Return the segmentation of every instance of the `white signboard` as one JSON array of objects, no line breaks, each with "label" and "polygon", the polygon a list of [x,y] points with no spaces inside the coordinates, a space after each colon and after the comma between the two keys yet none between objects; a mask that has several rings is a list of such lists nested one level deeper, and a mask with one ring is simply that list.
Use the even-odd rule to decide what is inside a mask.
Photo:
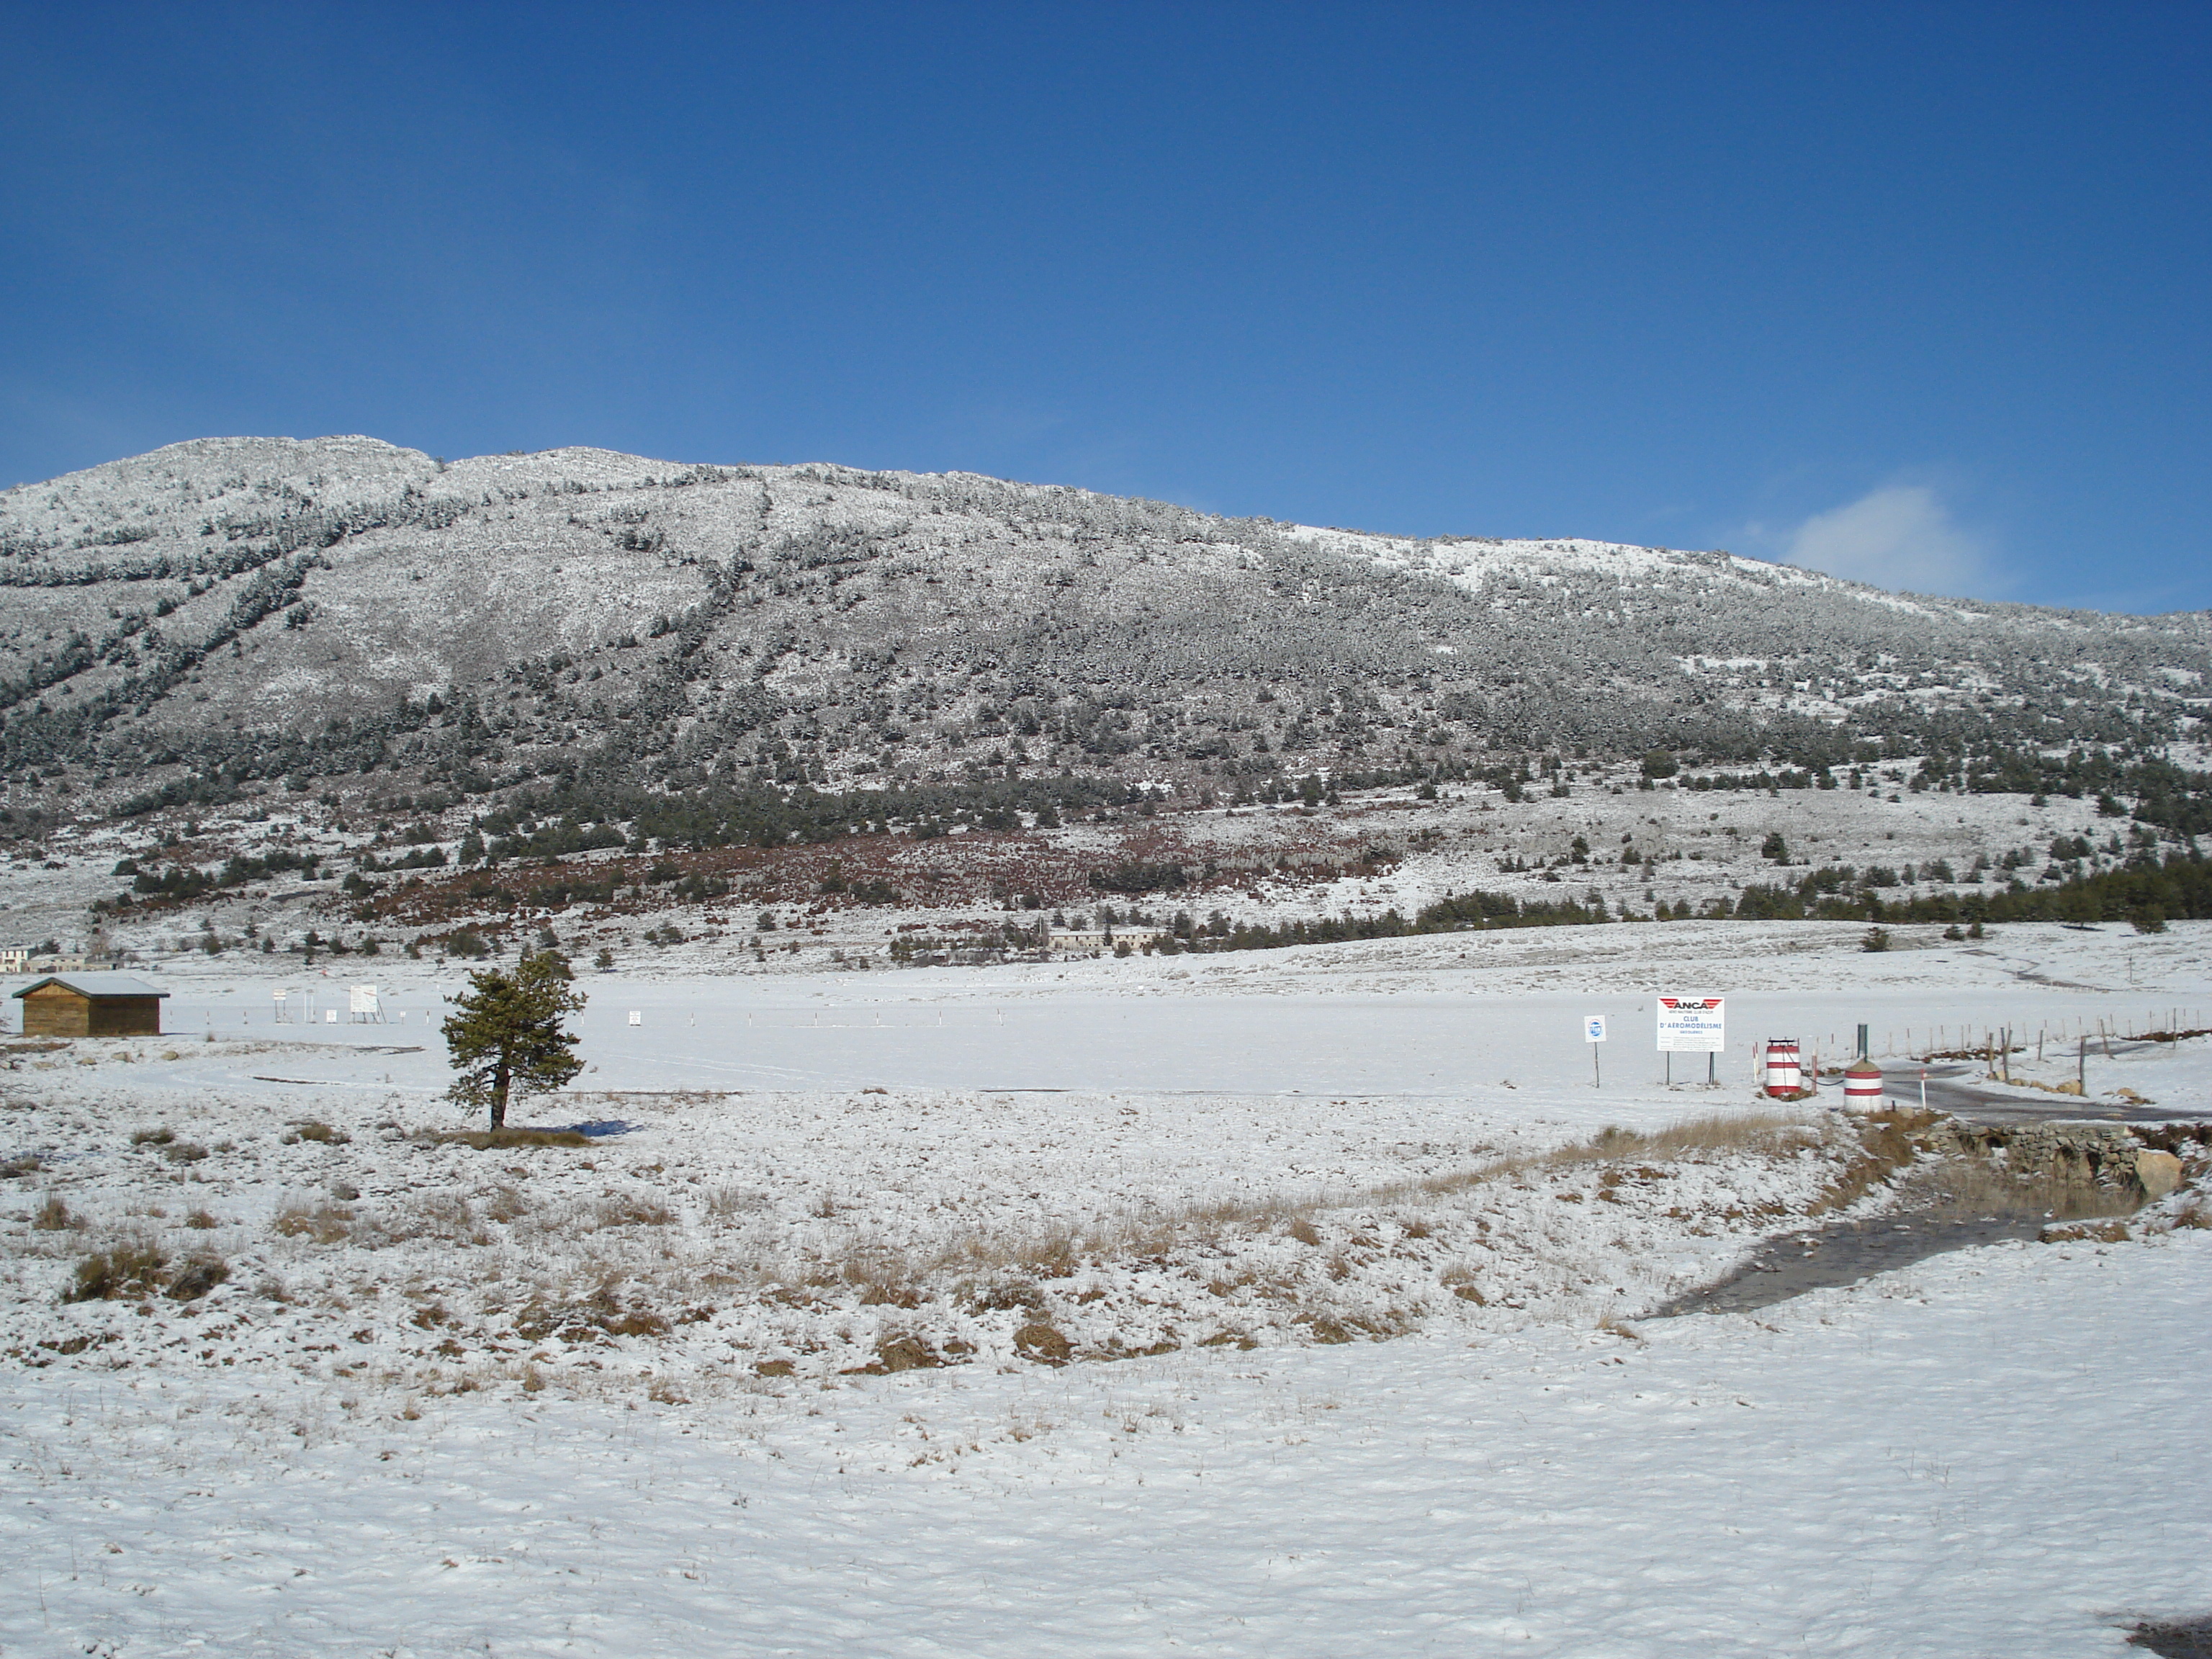
[{"label": "white signboard", "polygon": [[1601,1016],[1586,1016],[1584,1022],[1584,1031],[1586,1042],[1595,1044],[1607,1042],[1606,1018]]},{"label": "white signboard", "polygon": [[356,985],[349,988],[349,1010],[352,1015],[374,1017],[380,1013],[378,988],[374,985]]},{"label": "white signboard", "polygon": [[1662,996],[1656,998],[1656,1048],[1661,1052],[1722,1052],[1725,1050],[1724,998]]},{"label": "white signboard", "polygon": [[628,1018],[628,1024],[632,1026],[641,1026],[641,1011],[629,1011]]}]

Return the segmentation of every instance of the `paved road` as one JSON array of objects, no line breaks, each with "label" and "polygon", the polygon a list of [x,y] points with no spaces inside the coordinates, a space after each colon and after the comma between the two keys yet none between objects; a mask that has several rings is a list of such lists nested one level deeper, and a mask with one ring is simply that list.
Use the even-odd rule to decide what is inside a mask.
[{"label": "paved road", "polygon": [[[2156,1105],[2033,1094],[1977,1080],[1978,1068],[1966,1063],[1944,1062],[1926,1067],[1926,1103],[1930,1108],[1972,1122],[1999,1124],[2044,1121],[2100,1121],[2119,1123],[2153,1123],[2212,1119],[2212,1103]],[[1900,1104],[1917,1105],[1922,1099],[1919,1066],[1911,1065],[1886,1070],[1885,1093]]]}]

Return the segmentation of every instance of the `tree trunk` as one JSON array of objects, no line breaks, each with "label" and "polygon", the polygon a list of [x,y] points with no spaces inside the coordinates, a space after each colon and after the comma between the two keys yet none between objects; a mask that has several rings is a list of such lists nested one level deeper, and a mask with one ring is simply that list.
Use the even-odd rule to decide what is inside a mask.
[{"label": "tree trunk", "polygon": [[510,1086],[510,1073],[507,1066],[502,1063],[495,1069],[490,1106],[490,1128],[495,1132],[504,1127]]}]

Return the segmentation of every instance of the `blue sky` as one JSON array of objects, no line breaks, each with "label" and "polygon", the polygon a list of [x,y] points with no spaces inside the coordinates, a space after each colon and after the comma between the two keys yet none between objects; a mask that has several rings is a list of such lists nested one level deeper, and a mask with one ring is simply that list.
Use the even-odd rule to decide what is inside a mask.
[{"label": "blue sky", "polygon": [[691,461],[817,459],[1067,483],[1235,513],[1420,534],[1576,535],[1784,556],[1896,586],[2138,610],[2209,606],[2212,9],[2201,5],[55,5],[7,3],[0,32],[0,483],[32,479],[199,434],[366,433],[447,456],[579,442]]}]

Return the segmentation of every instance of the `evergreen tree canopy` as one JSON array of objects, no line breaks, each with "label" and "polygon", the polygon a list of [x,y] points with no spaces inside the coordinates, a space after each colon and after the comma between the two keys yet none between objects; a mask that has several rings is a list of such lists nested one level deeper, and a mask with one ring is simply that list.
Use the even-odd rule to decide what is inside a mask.
[{"label": "evergreen tree canopy", "polygon": [[455,999],[455,1011],[442,1024],[452,1066],[460,1073],[448,1091],[449,1097],[465,1105],[489,1107],[491,1129],[503,1128],[510,1093],[557,1090],[583,1070],[574,1052],[578,1038],[563,1028],[566,1017],[584,1008],[587,999],[574,989],[569,961],[557,951],[545,950],[523,956],[513,974],[495,968],[471,972],[471,988]]}]

